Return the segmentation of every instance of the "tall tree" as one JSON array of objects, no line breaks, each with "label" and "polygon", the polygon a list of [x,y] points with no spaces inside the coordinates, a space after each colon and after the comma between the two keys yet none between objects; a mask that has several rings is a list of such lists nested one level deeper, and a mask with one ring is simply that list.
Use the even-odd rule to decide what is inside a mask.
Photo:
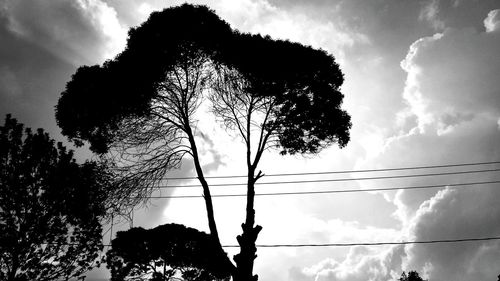
[{"label": "tall tree", "polygon": [[345,146],[349,140],[350,116],[340,108],[343,97],[339,89],[343,81],[343,76],[333,57],[322,50],[317,50],[303,45],[256,35],[236,33],[233,39],[233,48],[224,54],[226,59],[224,65],[217,65],[211,89],[212,93],[209,97],[215,114],[227,127],[239,134],[246,147],[247,181],[247,194],[246,219],[242,225],[243,233],[237,237],[241,251],[234,259],[238,267],[241,280],[251,280],[256,250],[255,242],[262,227],[255,225],[254,194],[256,181],[263,176],[261,171],[257,172],[257,168],[263,154],[267,149],[278,149],[282,155],[289,154],[314,154],[333,143],[337,143],[341,147]]},{"label": "tall tree", "polygon": [[179,280],[179,276],[185,281],[218,280],[227,280],[230,276],[231,267],[223,250],[214,243],[211,236],[195,229],[176,224],[165,224],[152,229],[134,228],[124,231],[118,232],[112,243],[112,248],[106,253],[106,263],[112,274],[111,281],[136,280]]},{"label": "tall tree", "polygon": [[227,129],[240,135],[246,147],[246,163],[248,168],[246,218],[242,225],[243,231],[238,237],[240,252],[234,259],[236,263],[233,273],[234,280],[257,280],[253,273],[253,265],[256,251],[255,242],[262,227],[255,225],[254,185],[263,175],[257,168],[264,151],[271,148],[279,148],[282,154],[317,153],[323,148],[336,142],[341,148],[349,142],[350,116],[340,108],[343,97],[340,91],[343,76],[333,57],[322,50],[318,50],[300,44],[237,32],[205,6],[184,5],[153,13],[146,22],[130,31],[126,49],[114,59],[101,66],[80,67],[62,94],[57,107],[56,118],[65,135],[78,143],[89,141],[93,150],[116,160],[121,169],[123,182],[127,184],[123,198],[143,198],[150,194],[170,169],[177,168],[185,155],[192,157],[198,178],[203,188],[210,233],[220,246],[209,187],[205,179],[195,137],[197,130],[196,110],[202,102],[211,102],[214,113]]},{"label": "tall tree", "polygon": [[101,220],[106,214],[104,189],[107,185],[110,174],[105,172],[102,166],[94,162],[87,162],[81,165],[75,162],[72,151],[68,151],[61,143],[56,143],[41,129],[34,133],[7,114],[4,126],[0,126],[0,280],[66,280],[71,277],[75,277],[92,268],[100,250],[102,250],[101,233]]}]

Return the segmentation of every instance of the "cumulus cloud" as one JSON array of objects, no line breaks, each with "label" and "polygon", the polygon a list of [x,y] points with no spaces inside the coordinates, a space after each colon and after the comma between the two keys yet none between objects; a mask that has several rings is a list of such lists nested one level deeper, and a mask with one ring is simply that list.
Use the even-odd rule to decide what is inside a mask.
[{"label": "cumulus cloud", "polygon": [[[274,38],[285,39],[310,45],[317,48],[322,48],[330,52],[340,61],[344,60],[346,50],[357,45],[365,45],[370,44],[369,38],[364,34],[348,27],[339,22],[340,14],[335,16],[336,20],[312,17],[302,10],[298,9],[282,9],[270,1],[264,0],[220,0],[216,1],[197,0],[189,2],[199,4],[206,5],[215,10],[220,17],[230,23],[234,29],[235,28],[243,32],[258,33],[272,36]],[[153,1],[155,10],[159,10],[165,7],[165,3]],[[169,5],[181,4],[185,1],[173,1]]]},{"label": "cumulus cloud", "polygon": [[471,121],[471,117],[496,120],[500,113],[500,97],[498,93],[500,82],[497,78],[500,73],[500,60],[497,49],[500,44],[500,35],[487,28],[488,32],[477,32],[473,30],[460,30],[448,29],[444,33],[418,40],[410,48],[409,54],[401,64],[408,74],[404,97],[414,115],[418,117],[420,130],[424,132],[426,125],[437,125],[434,130],[447,131],[459,123]]},{"label": "cumulus cloud", "polygon": [[345,259],[341,262],[331,259],[326,259],[319,263],[311,267],[300,270],[293,268],[289,271],[293,280],[311,280],[322,281],[326,280],[333,281],[373,281],[377,280],[384,281],[395,280],[400,274],[401,263],[404,250],[402,246],[389,247],[383,250],[379,248],[360,246],[351,247]]},{"label": "cumulus cloud", "polygon": [[[498,159],[499,151],[498,144],[499,136],[497,128],[500,115],[500,96],[498,92],[500,83],[497,78],[500,74],[500,58],[497,51],[500,44],[500,37],[492,26],[497,13],[493,11],[486,16],[484,31],[476,31],[472,29],[447,29],[442,33],[420,39],[411,45],[408,54],[401,64],[402,68],[407,72],[406,84],[402,96],[408,107],[399,113],[399,133],[387,139],[383,150],[370,161],[381,164],[388,160],[397,167],[399,163],[426,163],[430,164],[492,160]],[[421,203],[434,195],[433,191],[415,193],[397,192],[394,201],[398,208],[397,215],[402,221],[406,221],[415,214]],[[472,181],[475,177],[469,176],[467,178],[455,177],[454,181]],[[429,178],[417,181],[421,184],[429,183]],[[418,183],[414,179],[413,184]]]},{"label": "cumulus cloud", "polygon": [[[234,23],[237,28],[247,32],[267,34],[280,39],[286,39],[312,45],[313,47],[326,49],[333,53],[338,59],[343,60],[345,49],[351,47],[356,44],[368,44],[369,40],[364,34],[358,33],[353,30],[349,30],[338,24],[331,21],[321,21],[310,17],[298,11],[288,11],[277,8],[266,1],[259,1],[241,0],[239,1],[221,1],[220,6],[221,15]],[[232,5],[224,5],[228,2],[232,2]],[[241,6],[246,7],[241,10]]]},{"label": "cumulus cloud", "polygon": [[[500,115],[500,98],[499,91],[500,59],[498,52],[500,41],[498,30],[498,10],[492,10],[484,19],[483,29],[461,28],[445,28],[441,33],[419,39],[413,43],[401,65],[407,75],[402,97],[407,107],[397,114],[398,118],[393,136],[385,139],[381,149],[364,162],[369,168],[375,165],[391,167],[414,165],[488,161],[500,159],[498,122]],[[404,270],[417,270],[428,280],[495,280],[500,259],[498,242],[489,241],[471,243],[415,245],[372,252],[362,252],[350,251],[346,258],[325,260],[308,269],[292,270],[298,280],[314,277],[319,280],[392,280]],[[398,210],[393,214],[401,221],[400,237],[412,240],[423,240],[499,236],[500,230],[497,222],[500,215],[500,207],[495,199],[500,196],[498,186],[487,185],[460,189],[444,188],[440,190],[414,191],[400,191],[390,197]],[[400,185],[423,185],[427,184],[498,180],[498,176],[491,173],[464,176],[409,179]],[[384,263],[390,255],[400,255],[399,263]]]},{"label": "cumulus cloud", "polygon": [[498,10],[494,10],[490,11],[487,17],[484,21],[486,32],[498,32],[500,29],[500,9],[496,9]]},{"label": "cumulus cloud", "polygon": [[[482,188],[458,190],[446,189],[437,193],[434,197],[423,203],[413,219],[411,232],[416,240],[447,239],[455,239],[475,237],[491,237],[498,236],[500,232],[500,226],[497,221],[500,216],[500,210],[497,199],[500,195],[500,189],[496,186]],[[406,268],[411,268],[426,272],[432,280],[493,280],[499,272],[497,266],[500,262],[500,256],[498,251],[500,245],[498,241],[464,243],[453,245],[447,244],[425,245],[412,245],[407,248],[407,255],[404,263]]]}]

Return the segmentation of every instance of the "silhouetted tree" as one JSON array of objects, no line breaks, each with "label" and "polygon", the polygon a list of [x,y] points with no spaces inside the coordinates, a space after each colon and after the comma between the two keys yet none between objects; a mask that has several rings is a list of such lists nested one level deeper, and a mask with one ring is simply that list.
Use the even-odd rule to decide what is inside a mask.
[{"label": "silhouetted tree", "polygon": [[[246,218],[242,225],[243,233],[237,237],[241,252],[235,256],[234,280],[256,280],[252,273],[256,250],[255,242],[262,227],[255,225],[254,196],[254,185],[263,175],[257,168],[264,151],[270,148],[280,149],[282,154],[315,153],[335,142],[342,148],[349,140],[350,116],[340,108],[343,97],[339,89],[343,81],[343,76],[333,57],[322,50],[317,50],[300,44],[236,32],[205,6],[184,5],[153,13],[146,22],[130,31],[126,49],[114,59],[101,66],[82,67],[78,69],[62,94],[57,107],[56,117],[63,133],[78,144],[89,141],[94,151],[115,159],[122,173],[121,177],[127,186],[122,193],[124,198],[142,198],[150,194],[170,169],[177,168],[186,154],[192,157],[198,178],[203,188],[210,232],[215,242],[220,244],[209,187],[204,176],[195,139],[197,118],[196,110],[205,99],[211,102],[213,111],[226,127],[240,135],[246,147],[246,163],[248,168]],[[138,201],[128,201],[133,205]]]},{"label": "silhouetted tree", "polygon": [[101,221],[106,211],[104,203],[106,197],[103,191],[109,176],[100,164],[89,162],[80,165],[75,162],[72,151],[68,151],[61,143],[56,143],[41,129],[34,133],[7,114],[4,126],[0,126],[0,280],[64,280],[68,278],[78,276],[92,267],[102,247],[101,236]]},{"label": "silhouetted tree", "polygon": [[401,281],[426,281],[419,276],[418,272],[414,271],[409,271],[407,275],[404,271],[401,276],[398,280]]},{"label": "silhouetted tree", "polygon": [[257,168],[264,151],[270,148],[279,149],[282,155],[300,153],[315,154],[332,143],[336,143],[341,147],[345,146],[349,140],[350,116],[340,108],[343,96],[338,89],[343,82],[343,76],[333,57],[322,51],[287,41],[275,40],[258,35],[238,34],[233,39],[234,47],[226,53],[227,59],[224,65],[218,65],[212,86],[212,94],[208,97],[212,102],[213,111],[227,128],[237,132],[246,146],[247,182],[247,196],[246,219],[242,227],[244,232],[237,237],[241,250],[234,258],[243,280],[250,280],[256,251],[255,242],[262,227],[255,225],[254,194],[254,185],[263,174]]},{"label": "silhouetted tree", "polygon": [[108,252],[106,256],[107,267],[111,270],[112,281],[131,280],[176,280],[180,277],[187,281],[218,280],[229,279],[231,266],[224,251],[215,243],[210,235],[195,229],[176,224],[165,224],[152,229],[135,228],[125,231],[118,232],[116,237],[112,242],[112,247]]}]

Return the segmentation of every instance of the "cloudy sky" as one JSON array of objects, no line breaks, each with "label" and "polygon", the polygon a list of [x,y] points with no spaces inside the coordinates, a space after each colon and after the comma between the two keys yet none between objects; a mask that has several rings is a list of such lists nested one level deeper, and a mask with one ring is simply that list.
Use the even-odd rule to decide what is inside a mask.
[{"label": "cloudy sky", "polygon": [[[268,34],[275,38],[288,39],[324,49],[336,57],[346,77],[342,90],[345,95],[344,108],[353,116],[352,141],[343,150],[333,147],[314,157],[282,157],[270,150],[263,159],[260,169],[266,173],[352,170],[500,161],[500,5],[499,0],[310,0],[216,0],[191,2],[208,5],[235,28],[246,32]],[[452,188],[445,184],[500,180],[499,172],[477,174],[288,185],[260,186],[256,192],[308,191],[427,185],[444,185],[436,189],[291,196],[261,196],[256,199],[257,223],[264,227],[257,244],[346,243],[449,239],[500,236],[500,188],[498,184]],[[128,28],[142,23],[151,12],[183,3],[179,1],[141,0],[0,0],[0,115],[11,113],[29,127],[43,127],[59,140],[63,140],[54,118],[54,108],[60,93],[78,66],[101,63],[119,53],[124,48]],[[452,244],[294,248],[259,248],[255,271],[262,281],[281,280],[376,281],[395,280],[403,270],[416,270],[432,281],[493,281],[500,272],[500,241],[484,241]],[[207,137],[201,146],[208,175],[232,175],[245,173],[239,141],[224,133],[211,117],[200,119],[199,128]],[[163,223],[176,222],[208,231],[202,198],[188,199],[159,199],[134,213],[134,226],[153,227]],[[222,244],[235,245],[244,213],[243,198],[215,198],[214,203]],[[179,188],[162,195],[201,194],[201,190]],[[108,279],[107,271],[102,269],[90,273],[87,280]],[[337,177],[393,176],[397,172],[345,175]],[[194,174],[187,160],[181,170],[171,174],[187,176]],[[320,176],[266,179],[269,180],[315,180]],[[214,188],[213,193],[242,192],[237,189]],[[464,170],[497,168],[492,165],[460,168]],[[457,171],[454,169],[413,171],[417,173]],[[82,160],[90,154],[80,149],[78,155]],[[123,222],[114,229],[126,229],[129,225]],[[193,184],[187,181],[174,184]]]}]

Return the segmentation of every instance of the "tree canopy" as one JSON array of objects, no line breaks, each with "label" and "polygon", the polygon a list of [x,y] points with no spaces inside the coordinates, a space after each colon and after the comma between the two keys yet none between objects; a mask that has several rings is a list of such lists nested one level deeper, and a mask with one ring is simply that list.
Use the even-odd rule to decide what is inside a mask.
[{"label": "tree canopy", "polygon": [[247,203],[243,234],[237,237],[242,252],[235,257],[237,272],[235,280],[256,280],[251,274],[256,251],[255,242],[261,227],[255,226],[254,185],[263,175],[257,168],[264,150],[277,149],[282,154],[314,154],[334,143],[343,148],[349,140],[350,116],[341,108],[343,97],[340,88],[343,82],[343,75],[333,56],[322,50],[284,40],[275,40],[268,36],[243,33],[233,29],[207,7],[186,4],[152,13],[146,22],[130,30],[126,48],[121,54],[101,65],[80,67],[67,84],[56,108],[56,119],[64,134],[79,145],[88,142],[93,151],[116,162],[120,172],[118,176],[124,184],[122,195],[132,205],[145,198],[163,181],[166,172],[179,166],[185,155],[191,156],[197,176],[203,189],[210,234],[220,246],[209,186],[205,179],[195,137],[202,129],[197,127],[197,111],[202,103],[209,103],[216,120],[220,121],[228,131],[235,132],[245,144],[247,170]]},{"label": "tree canopy", "polygon": [[223,251],[208,234],[179,224],[165,224],[152,229],[134,228],[124,231],[118,232],[116,237],[112,242],[112,247],[108,252],[106,258],[107,267],[111,270],[112,281],[131,280],[152,280],[161,281],[176,280],[180,277],[187,281],[197,281],[224,280],[229,278],[230,274],[229,260]]},{"label": "tree canopy", "polygon": [[425,281],[427,280],[423,280],[419,275],[417,271],[409,271],[407,275],[406,272],[403,272],[401,276],[398,280],[399,281]]},{"label": "tree canopy", "polygon": [[[145,23],[130,30],[126,49],[114,59],[102,65],[80,67],[69,82],[57,105],[56,118],[65,135],[78,142],[89,141],[93,150],[100,153],[108,151],[110,145],[119,140],[120,122],[130,117],[154,117],[154,100],[163,92],[173,96],[172,91],[197,91],[196,96],[201,95],[200,91],[210,87],[209,83],[215,78],[211,67],[225,67],[235,71],[247,82],[244,90],[254,96],[276,98],[271,113],[272,117],[266,129],[274,129],[279,136],[277,144],[281,147],[283,153],[313,153],[335,141],[342,147],[349,142],[350,116],[340,108],[343,97],[340,90],[343,80],[343,75],[333,57],[322,50],[283,40],[275,40],[267,36],[246,34],[234,30],[206,6],[184,5],[153,13]],[[173,81],[185,73],[176,73],[196,66],[202,68],[193,80]],[[183,116],[171,116],[170,121],[179,121]],[[196,109],[195,101],[186,104]]]},{"label": "tree canopy", "polygon": [[106,196],[105,190],[110,176],[101,165],[95,162],[76,163],[72,151],[68,151],[61,143],[56,143],[41,128],[34,133],[7,114],[4,126],[0,126],[0,280],[65,280],[70,277],[78,276],[92,267],[102,247],[101,236],[101,220],[106,214],[105,202]]}]

